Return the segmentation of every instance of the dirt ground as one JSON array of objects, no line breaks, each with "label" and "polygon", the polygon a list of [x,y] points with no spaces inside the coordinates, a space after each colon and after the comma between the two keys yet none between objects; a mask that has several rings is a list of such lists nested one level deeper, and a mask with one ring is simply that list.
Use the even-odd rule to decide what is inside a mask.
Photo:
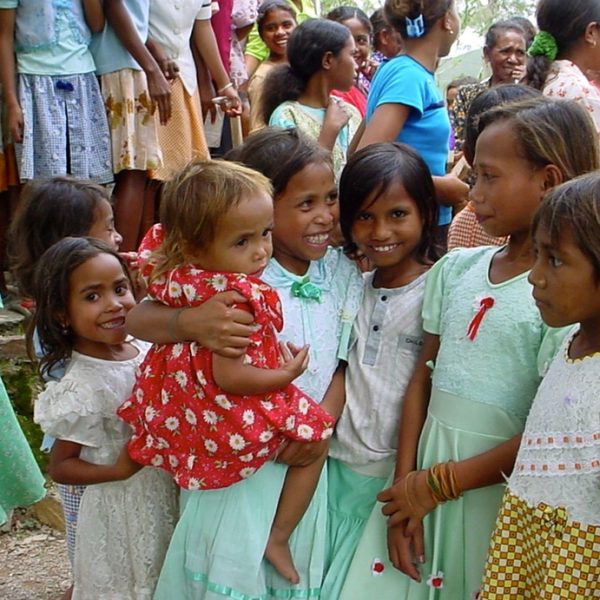
[{"label": "dirt ground", "polygon": [[59,600],[64,592],[70,585],[71,580],[70,565],[67,554],[64,534],[46,525],[42,525],[26,511],[15,511],[10,529],[5,526],[0,533],[0,600]]}]

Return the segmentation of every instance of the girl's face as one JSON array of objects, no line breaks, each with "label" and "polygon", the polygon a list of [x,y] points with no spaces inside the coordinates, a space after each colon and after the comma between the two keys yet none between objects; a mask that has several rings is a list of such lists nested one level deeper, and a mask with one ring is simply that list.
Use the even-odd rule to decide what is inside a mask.
[{"label": "girl's face", "polygon": [[509,120],[503,120],[492,124],[485,128],[477,140],[474,163],[476,181],[470,197],[474,204],[477,219],[488,234],[499,237],[518,234],[529,235],[532,219],[547,189],[546,173],[544,169],[536,168],[522,156],[521,145]]},{"label": "girl's face", "polygon": [[98,204],[94,213],[95,217],[91,227],[87,234],[90,237],[103,241],[109,245],[116,252],[119,248],[123,238],[115,229],[113,211],[110,203],[106,200],[102,199]]},{"label": "girl's face", "polygon": [[283,58],[286,54],[287,44],[290,36],[296,26],[296,22],[292,13],[288,11],[278,8],[274,8],[268,12],[264,19],[261,32],[261,36],[265,44],[269,49],[272,54]]},{"label": "girl's face", "polygon": [[272,254],[273,206],[272,198],[265,193],[259,193],[243,198],[217,221],[215,235],[212,241],[203,247],[190,252],[189,261],[199,264],[204,269],[209,271],[239,273],[260,276]]},{"label": "girl's face", "polygon": [[497,38],[496,43],[491,49],[484,48],[484,56],[489,63],[493,73],[493,79],[494,83],[511,83],[521,80],[525,74],[526,48],[526,43],[523,35],[513,30],[506,30],[500,32]]},{"label": "girl's face", "polygon": [[341,22],[345,27],[349,29],[355,43],[356,52],[355,57],[356,62],[361,65],[368,61],[370,53],[370,31],[358,18],[354,17]]},{"label": "girl's face", "polygon": [[413,273],[418,263],[415,257],[415,251],[421,241],[423,225],[423,221],[417,204],[407,192],[400,180],[396,180],[380,195],[370,194],[355,216],[351,230],[352,239],[359,249],[387,281],[401,281],[402,277]]},{"label": "girl's face", "polygon": [[439,57],[447,56],[452,46],[460,34],[460,26],[461,28],[460,18],[457,12],[456,2],[452,2],[452,4],[446,13],[442,18],[447,26],[447,31],[448,33],[446,45],[439,50]]},{"label": "girl's face", "polygon": [[110,346],[118,346],[124,342],[127,334],[125,326],[126,313],[136,304],[130,285],[130,281],[116,257],[106,253],[101,253],[89,259],[72,271],[69,280],[69,297],[67,309],[66,325],[73,331],[75,340],[74,349],[84,354],[105,359],[110,353]]},{"label": "girl's face", "polygon": [[353,36],[348,36],[347,42],[337,56],[332,57],[331,68],[329,72],[330,78],[331,88],[341,91],[349,91],[353,86],[357,76],[358,66],[355,59],[356,48]]},{"label": "girl's face", "polygon": [[275,225],[273,231],[273,257],[287,270],[298,275],[304,275],[308,269],[311,261],[317,260],[323,257],[330,243],[330,237],[339,217],[337,190],[331,166],[325,163],[311,163],[291,177],[283,192],[275,198]]},{"label": "girl's face", "polygon": [[548,231],[543,227],[539,227],[534,236],[534,241],[536,252],[536,260],[528,278],[533,287],[533,296],[545,323],[552,327],[561,327],[575,323],[589,324],[596,323],[596,331],[600,320],[600,286],[594,266],[590,260],[575,243],[572,233],[568,228],[562,231],[557,244],[553,242]]}]

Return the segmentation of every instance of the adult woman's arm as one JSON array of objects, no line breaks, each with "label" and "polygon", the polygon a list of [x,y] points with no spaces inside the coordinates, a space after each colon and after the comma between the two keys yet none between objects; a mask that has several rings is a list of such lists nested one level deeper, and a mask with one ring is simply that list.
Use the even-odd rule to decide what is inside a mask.
[{"label": "adult woman's arm", "polygon": [[16,86],[14,48],[14,34],[16,15],[16,9],[0,9],[0,85],[2,85],[4,101],[7,111],[7,123],[9,132],[14,142],[21,142],[23,133],[23,117],[17,94]]},{"label": "adult woman's arm", "polygon": [[410,107],[402,104],[394,103],[381,104],[376,108],[371,118],[366,124],[364,132],[356,148],[358,150],[373,143],[382,142],[394,142],[400,133],[410,113]]},{"label": "adult woman's arm", "polygon": [[252,314],[233,305],[246,303],[245,298],[236,292],[230,291],[216,295],[197,307],[182,310],[165,306],[157,302],[145,301],[131,309],[127,316],[127,327],[129,332],[137,338],[160,344],[192,340],[224,357],[235,358],[243,355],[250,342],[250,337],[254,331]]}]

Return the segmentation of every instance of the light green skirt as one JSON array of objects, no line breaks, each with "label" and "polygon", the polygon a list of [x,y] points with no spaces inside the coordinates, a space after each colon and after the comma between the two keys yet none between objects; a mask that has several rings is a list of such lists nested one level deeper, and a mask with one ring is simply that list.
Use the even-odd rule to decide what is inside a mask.
[{"label": "light green skirt", "polygon": [[331,458],[328,462],[328,544],[326,572],[322,588],[322,600],[337,600],[356,549],[367,521],[376,502],[376,496],[386,483],[386,478],[366,476],[358,473],[341,461]]},{"label": "light green skirt", "polygon": [[279,576],[263,556],[287,469],[284,465],[268,462],[251,477],[224,489],[201,491],[182,491],[182,514],[171,541],[155,593],[155,600],[258,600],[319,598],[323,573],[326,539],[327,468],[325,467],[310,505],[290,540],[290,547],[296,568],[300,576],[300,583],[294,586]]},{"label": "light green skirt", "polygon": [[[395,569],[388,559],[386,528],[386,518],[380,513],[381,506],[377,505],[370,516],[346,578],[339,600],[470,600],[480,587],[488,547],[505,486],[495,485],[467,492],[458,500],[440,505],[424,519],[424,534],[426,563],[420,567],[422,582],[417,583]],[[472,401],[433,389],[427,418],[420,440],[417,467],[423,468],[452,459],[458,461],[480,454],[500,444],[522,431],[523,422],[496,407]],[[443,581],[443,588],[436,588],[431,585],[431,577],[439,576]]]},{"label": "light green skirt", "polygon": [[18,507],[25,507],[42,499],[46,495],[45,481],[16,417],[2,381],[0,378],[0,525],[7,521],[9,510]]}]

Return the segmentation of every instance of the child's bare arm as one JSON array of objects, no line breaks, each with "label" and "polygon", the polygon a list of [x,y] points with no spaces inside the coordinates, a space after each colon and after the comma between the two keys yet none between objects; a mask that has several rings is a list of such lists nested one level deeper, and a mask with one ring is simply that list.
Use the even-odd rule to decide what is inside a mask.
[{"label": "child's bare arm", "polygon": [[336,420],[341,416],[345,402],[345,371],[347,366],[345,362],[340,362],[333,376],[330,384],[321,403],[321,407],[324,409]]},{"label": "child's bare arm", "polygon": [[166,79],[171,80],[175,79],[178,75],[179,71],[179,67],[176,61],[168,57],[162,46],[155,40],[149,36],[146,42],[146,46],[161,69]]},{"label": "child's bare arm", "polygon": [[14,34],[16,14],[16,9],[0,9],[0,85],[2,86],[4,102],[6,106],[7,112],[8,129],[14,142],[21,142],[23,133],[23,120],[22,111],[18,99],[16,87],[14,49]]},{"label": "child's bare arm", "polygon": [[284,360],[282,366],[276,369],[262,369],[244,363],[243,357],[237,358],[227,358],[217,355],[213,355],[213,376],[218,386],[228,393],[238,395],[253,395],[267,393],[283,388],[303,373],[308,365],[308,346],[298,349],[294,348],[293,351],[288,347],[282,345],[282,351]]},{"label": "child's bare arm", "polygon": [[157,103],[161,124],[166,124],[171,116],[171,94],[170,87],[159,66],[146,46],[145,41],[141,40],[124,5],[123,0],[104,0],[106,18],[124,46],[145,72],[148,84],[148,89],[151,99]]},{"label": "child's bare arm", "polygon": [[88,26],[92,32],[97,33],[103,30],[105,23],[105,17],[102,4],[102,0],[82,0],[83,7],[86,21]]},{"label": "child's bare arm", "polygon": [[82,446],[78,443],[61,440],[56,440],[52,448],[49,466],[49,473],[53,480],[59,483],[70,485],[88,485],[126,479],[143,467],[130,459],[125,445],[115,464],[109,465],[97,465],[81,459],[80,454]]}]

